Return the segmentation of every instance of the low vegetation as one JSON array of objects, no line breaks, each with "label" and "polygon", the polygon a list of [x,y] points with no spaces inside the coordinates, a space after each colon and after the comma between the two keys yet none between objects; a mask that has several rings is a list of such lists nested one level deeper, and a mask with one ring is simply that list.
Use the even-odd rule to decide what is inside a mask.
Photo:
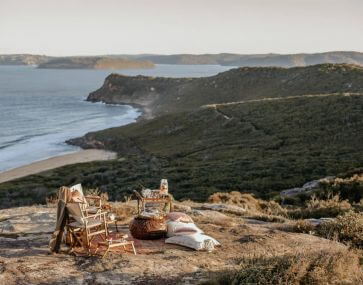
[{"label": "low vegetation", "polygon": [[363,169],[359,168],[354,170],[353,172],[350,171],[346,173],[338,175],[339,176],[332,180],[323,181],[320,183],[318,188],[315,192],[318,197],[326,199],[327,196],[331,194],[331,193],[335,195],[339,194],[342,199],[346,199],[353,203],[359,203],[363,198]]},{"label": "low vegetation", "polygon": [[302,220],[297,220],[294,224],[293,222],[293,227],[292,231],[294,232],[301,233],[313,234],[315,232],[316,228],[311,222],[307,220],[301,219]]},{"label": "low vegetation", "polygon": [[363,280],[363,274],[360,267],[359,256],[353,252],[339,251],[331,251],[315,252],[307,251],[307,253],[289,254],[281,256],[261,256],[249,259],[245,258],[240,261],[241,269],[237,272],[232,272],[220,273],[210,281],[202,283],[205,285],[224,285],[247,284],[270,284],[279,285],[288,284],[292,285],[305,284],[360,284]]},{"label": "low vegetation", "polygon": [[339,195],[334,195],[330,194],[326,199],[320,199],[313,196],[307,202],[305,207],[300,207],[294,210],[290,210],[288,213],[288,216],[294,219],[306,219],[311,218],[332,217],[336,217],[345,213],[353,210],[352,206],[348,200],[342,200]]},{"label": "low vegetation", "polygon": [[356,213],[351,211],[343,215],[339,216],[334,220],[324,223],[317,228],[317,233],[321,236],[330,239],[336,240],[358,248],[363,249],[363,212]]}]

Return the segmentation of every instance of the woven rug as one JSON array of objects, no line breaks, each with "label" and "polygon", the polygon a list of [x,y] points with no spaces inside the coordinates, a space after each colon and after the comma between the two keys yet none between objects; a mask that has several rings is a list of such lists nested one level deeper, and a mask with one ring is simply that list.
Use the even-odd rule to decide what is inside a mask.
[{"label": "woven rug", "polygon": [[[134,244],[137,254],[148,254],[160,252],[166,249],[174,248],[184,248],[177,245],[167,244],[165,242],[165,238],[158,239],[154,240],[141,240],[133,238],[129,231],[127,226],[119,226],[119,232],[117,232],[115,228],[111,228],[111,231],[109,235],[109,239],[118,240],[125,234],[129,235],[128,236],[127,240],[134,241]],[[98,243],[104,241],[104,237],[100,235],[94,237],[91,243],[91,252],[95,253],[98,247],[97,254],[102,255],[108,247]],[[125,249],[121,246],[114,247],[109,250],[110,253],[119,254],[129,253],[134,254],[131,245],[130,245]],[[80,256],[87,255],[86,251],[80,247],[74,250],[75,254]]]}]

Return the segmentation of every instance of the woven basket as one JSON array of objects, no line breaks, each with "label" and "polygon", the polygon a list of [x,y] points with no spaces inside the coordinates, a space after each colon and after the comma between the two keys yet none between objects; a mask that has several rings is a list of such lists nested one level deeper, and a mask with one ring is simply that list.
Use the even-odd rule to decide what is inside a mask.
[{"label": "woven basket", "polygon": [[137,239],[147,240],[150,239],[157,239],[162,238],[166,236],[167,229],[166,222],[166,217],[152,218],[139,217],[135,217],[130,223],[129,225],[129,229],[132,236]]}]

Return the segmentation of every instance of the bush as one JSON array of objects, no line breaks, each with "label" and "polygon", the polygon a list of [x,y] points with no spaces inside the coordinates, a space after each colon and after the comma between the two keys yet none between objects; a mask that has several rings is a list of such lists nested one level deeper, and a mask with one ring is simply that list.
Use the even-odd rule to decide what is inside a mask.
[{"label": "bush", "polygon": [[335,240],[346,243],[358,248],[363,248],[363,212],[357,213],[351,211],[338,217],[333,221],[328,222],[324,223],[318,227],[318,234],[326,238]]},{"label": "bush", "polygon": [[[332,180],[324,181],[320,183],[319,188],[319,196],[323,198],[327,193],[339,194],[343,199],[348,199],[351,203],[356,202],[356,203],[363,199],[363,173],[356,173],[346,177],[338,177]],[[362,170],[359,171],[362,172]]]},{"label": "bush", "polygon": [[226,192],[219,192],[215,193],[209,197],[208,201],[211,203],[220,203],[237,205],[242,207],[247,210],[247,212],[261,216],[286,216],[286,210],[280,206],[277,202],[273,201],[264,201],[260,199],[255,198],[252,194],[242,193],[237,191],[233,191],[228,193]]},{"label": "bush", "polygon": [[248,216],[248,218],[254,219],[267,222],[271,222],[282,223],[286,222],[287,219],[283,217],[274,215],[263,214],[260,214],[256,215]]},{"label": "bush", "polygon": [[339,195],[332,196],[330,195],[327,200],[317,198],[313,195],[306,205],[306,208],[301,208],[289,211],[288,216],[295,219],[317,218],[326,217],[335,217],[343,214],[353,209],[350,203],[346,200],[341,200]]},{"label": "bush", "polygon": [[132,205],[130,204],[132,203],[127,202],[121,203],[123,202],[115,202],[117,203],[112,203],[111,212],[115,214],[117,220],[122,221],[126,220],[131,217],[137,214],[137,211],[136,206]]},{"label": "bush", "polygon": [[314,225],[309,222],[310,221],[303,220],[299,220],[295,222],[293,226],[293,232],[302,233],[306,233],[311,234],[315,229]]},{"label": "bush", "polygon": [[339,251],[337,252],[319,252],[279,256],[267,257],[262,257],[241,260],[241,268],[238,272],[232,273],[222,273],[211,281],[202,284],[217,285],[257,284],[287,284],[291,285],[298,284],[359,284],[363,281],[363,274],[360,268],[359,259],[358,255],[351,251]]}]

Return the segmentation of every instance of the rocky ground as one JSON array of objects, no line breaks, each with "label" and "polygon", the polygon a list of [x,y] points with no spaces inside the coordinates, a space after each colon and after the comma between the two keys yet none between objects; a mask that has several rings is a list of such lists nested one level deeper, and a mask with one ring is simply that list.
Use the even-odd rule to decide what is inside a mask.
[{"label": "rocky ground", "polygon": [[179,205],[178,209],[188,212],[193,218],[199,227],[219,241],[222,245],[211,253],[193,251],[182,247],[166,248],[148,255],[138,254],[139,255],[125,254],[119,255],[111,254],[103,260],[97,256],[87,257],[73,256],[65,253],[55,254],[50,254],[48,248],[49,238],[54,226],[56,207],[37,206],[6,209],[0,211],[0,285],[25,284],[196,284],[209,279],[217,272],[238,270],[241,258],[254,258],[260,256],[280,256],[288,254],[325,251],[349,251],[344,245],[312,235],[288,232],[288,224],[271,223],[245,218],[239,215],[235,206],[229,210],[225,208],[223,213],[219,212],[219,208],[204,210],[200,204],[191,203],[187,206]]}]

